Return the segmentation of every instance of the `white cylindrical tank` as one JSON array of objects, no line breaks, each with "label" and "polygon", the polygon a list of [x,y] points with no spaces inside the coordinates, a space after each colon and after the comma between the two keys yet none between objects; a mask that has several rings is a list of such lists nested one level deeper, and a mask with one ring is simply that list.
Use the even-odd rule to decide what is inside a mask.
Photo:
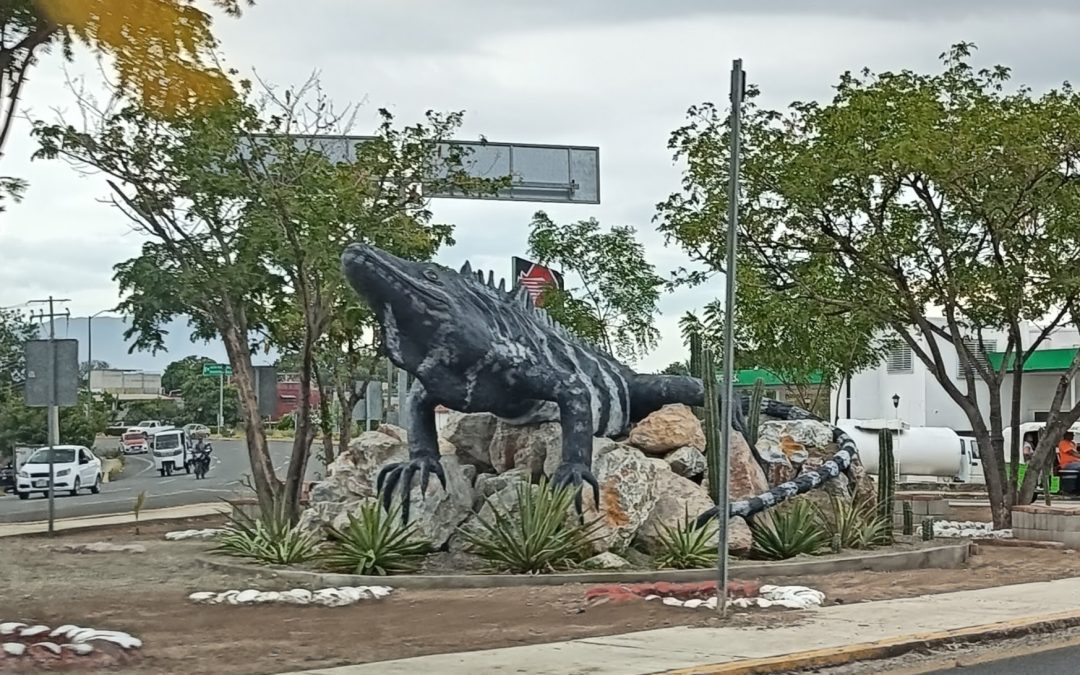
[{"label": "white cylindrical tank", "polygon": [[[954,430],[944,427],[912,427],[901,430],[894,438],[894,456],[899,475],[920,476],[932,476],[944,478],[966,478],[965,465],[967,458],[962,451],[962,439]],[[837,425],[853,438],[863,465],[870,474],[878,474],[879,454],[878,430],[860,425],[859,420],[839,420]]]}]

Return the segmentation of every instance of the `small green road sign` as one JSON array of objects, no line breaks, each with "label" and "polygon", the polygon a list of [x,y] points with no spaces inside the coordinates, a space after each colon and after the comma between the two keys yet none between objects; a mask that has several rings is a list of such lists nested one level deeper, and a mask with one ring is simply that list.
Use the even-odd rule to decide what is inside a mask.
[{"label": "small green road sign", "polygon": [[204,376],[232,376],[232,371],[231,366],[224,364],[204,364],[202,374]]}]

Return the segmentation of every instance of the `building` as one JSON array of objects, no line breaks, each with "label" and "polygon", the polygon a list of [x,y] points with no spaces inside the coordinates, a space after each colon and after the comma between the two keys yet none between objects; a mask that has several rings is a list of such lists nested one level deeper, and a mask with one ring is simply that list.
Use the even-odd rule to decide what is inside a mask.
[{"label": "building", "polygon": [[[880,365],[851,376],[850,389],[842,382],[833,388],[833,417],[861,419],[899,419],[912,426],[949,427],[960,433],[970,433],[971,425],[965,414],[906,343],[894,348]],[[1080,333],[1073,327],[1055,330],[1025,364],[1021,406],[1021,422],[1043,421],[1048,413],[1057,384],[1080,348]],[[956,350],[951,344],[938,339],[950,379],[964,392],[967,385]],[[1003,331],[984,333],[985,346],[992,366],[1000,367],[1007,338]],[[1002,407],[1008,425],[1011,406],[1012,374],[1006,373],[1001,393]],[[1025,345],[1033,344],[1043,329],[1028,321],[1020,327]],[[984,419],[988,419],[989,409],[987,387],[976,374],[977,393]],[[1080,387],[1074,378],[1063,401],[1063,408],[1070,408],[1080,400]],[[972,338],[967,341],[969,349],[978,353],[978,339]],[[944,319],[935,319],[940,326]]]},{"label": "building", "polygon": [[171,398],[163,392],[161,383],[162,377],[161,373],[152,373],[135,370],[113,369],[96,369],[89,372],[89,388],[96,397],[107,393],[121,402],[156,400]]}]

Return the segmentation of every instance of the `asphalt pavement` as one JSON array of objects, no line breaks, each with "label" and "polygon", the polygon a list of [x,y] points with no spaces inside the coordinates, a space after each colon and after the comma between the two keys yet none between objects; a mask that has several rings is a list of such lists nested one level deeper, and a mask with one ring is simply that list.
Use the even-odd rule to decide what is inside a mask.
[{"label": "asphalt pavement", "polygon": [[[160,477],[148,455],[127,455],[124,475],[114,482],[102,484],[100,494],[81,493],[77,496],[56,494],[55,501],[56,518],[62,518],[127,513],[131,511],[139,492],[146,490],[145,510],[213,502],[249,493],[241,481],[251,471],[245,442],[240,440],[213,441],[212,465],[206,478],[199,480],[182,472],[169,477]],[[48,498],[36,494],[27,500],[20,500],[14,494],[0,495],[0,523],[39,521],[48,519]],[[275,468],[280,476],[288,465],[292,441],[270,441],[270,450]],[[321,467],[310,461],[307,473],[310,480]]]},{"label": "asphalt pavement", "polygon": [[1035,652],[978,664],[966,664],[961,667],[957,667],[933,671],[926,675],[941,675],[956,674],[962,671],[964,675],[1026,675],[1030,674],[1053,675],[1068,675],[1080,673],[1080,644],[1064,648]]}]

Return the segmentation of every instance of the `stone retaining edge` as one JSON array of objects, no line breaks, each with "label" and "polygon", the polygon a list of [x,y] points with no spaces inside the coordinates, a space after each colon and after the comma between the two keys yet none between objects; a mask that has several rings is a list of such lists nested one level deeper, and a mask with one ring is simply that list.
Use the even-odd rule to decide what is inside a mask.
[{"label": "stone retaining edge", "polygon": [[[585,572],[562,574],[524,575],[452,575],[432,576],[422,575],[368,576],[281,569],[200,557],[198,561],[205,566],[216,570],[297,581],[325,587],[383,585],[412,589],[485,588],[587,584],[713,581],[716,577],[716,569],[682,570],[640,570],[628,572]],[[928,568],[955,568],[965,564],[970,554],[969,542],[964,542],[910,551],[871,554],[821,560],[734,563],[728,568],[732,578],[739,578],[818,575],[863,570],[884,572]]]},{"label": "stone retaining edge", "polygon": [[951,645],[978,643],[1057,631],[1080,626],[1080,611],[1068,611],[951,630],[907,635],[837,648],[803,651],[777,657],[753,659],[664,671],[663,675],[760,675],[805,672],[860,662],[893,658],[916,651],[939,648]]}]

